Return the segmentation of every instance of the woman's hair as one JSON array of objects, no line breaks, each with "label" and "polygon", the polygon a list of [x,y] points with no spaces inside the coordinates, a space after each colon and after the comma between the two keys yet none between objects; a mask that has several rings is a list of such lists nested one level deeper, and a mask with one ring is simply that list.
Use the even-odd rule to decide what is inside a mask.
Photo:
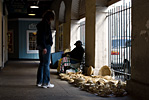
[{"label": "woman's hair", "polygon": [[51,10],[47,10],[43,15],[43,19],[45,19],[49,21],[51,19],[55,20],[54,19],[54,14]]}]

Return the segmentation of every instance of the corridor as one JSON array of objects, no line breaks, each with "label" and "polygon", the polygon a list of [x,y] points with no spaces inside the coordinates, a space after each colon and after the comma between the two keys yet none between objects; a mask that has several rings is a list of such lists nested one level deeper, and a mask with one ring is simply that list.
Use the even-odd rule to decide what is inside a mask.
[{"label": "corridor", "polygon": [[55,84],[55,87],[46,89],[36,87],[36,74],[39,61],[9,61],[8,62],[3,70],[0,71],[0,100],[135,100],[137,99],[132,99],[129,95],[124,97],[111,97],[109,98],[96,96],[93,94],[83,91],[76,87],[70,84],[65,81],[60,80],[57,74],[55,69],[52,69],[50,70],[51,74],[51,83]]}]

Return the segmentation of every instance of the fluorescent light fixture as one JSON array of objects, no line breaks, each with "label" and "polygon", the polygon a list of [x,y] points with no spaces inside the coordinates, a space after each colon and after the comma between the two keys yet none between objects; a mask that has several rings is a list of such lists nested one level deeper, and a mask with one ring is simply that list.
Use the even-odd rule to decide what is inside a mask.
[{"label": "fluorescent light fixture", "polygon": [[29,13],[31,14],[27,14],[30,16],[35,16],[37,14]]},{"label": "fluorescent light fixture", "polygon": [[39,8],[39,6],[30,6],[30,8]]}]

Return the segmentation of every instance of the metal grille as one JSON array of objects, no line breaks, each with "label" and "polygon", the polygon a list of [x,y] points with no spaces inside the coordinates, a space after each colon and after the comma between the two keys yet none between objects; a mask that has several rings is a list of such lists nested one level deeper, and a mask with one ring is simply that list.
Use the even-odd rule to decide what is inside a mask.
[{"label": "metal grille", "polygon": [[113,70],[113,73],[117,79],[126,80],[130,79],[131,75],[131,1],[127,0],[121,0],[121,1],[110,7],[109,6],[108,15],[108,25],[109,43],[109,64]]}]

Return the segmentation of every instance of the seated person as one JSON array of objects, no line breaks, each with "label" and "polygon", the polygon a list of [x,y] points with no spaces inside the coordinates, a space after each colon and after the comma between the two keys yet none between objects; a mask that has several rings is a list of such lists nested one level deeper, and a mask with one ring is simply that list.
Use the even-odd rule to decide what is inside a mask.
[{"label": "seated person", "polygon": [[84,50],[82,46],[82,42],[79,40],[80,41],[75,41],[77,42],[73,45],[77,45],[76,46],[71,52],[65,53],[70,55],[70,61],[72,64],[76,63],[80,63],[82,60],[84,52]]},{"label": "seated person", "polygon": [[77,41],[74,45],[76,45],[76,47],[70,52],[68,52],[64,54],[63,54],[62,58],[63,56],[60,68],[60,72],[65,72],[65,67],[71,66],[71,68],[78,68],[78,67],[80,64],[82,60],[84,52],[84,50],[82,46],[82,42],[81,41]]}]

